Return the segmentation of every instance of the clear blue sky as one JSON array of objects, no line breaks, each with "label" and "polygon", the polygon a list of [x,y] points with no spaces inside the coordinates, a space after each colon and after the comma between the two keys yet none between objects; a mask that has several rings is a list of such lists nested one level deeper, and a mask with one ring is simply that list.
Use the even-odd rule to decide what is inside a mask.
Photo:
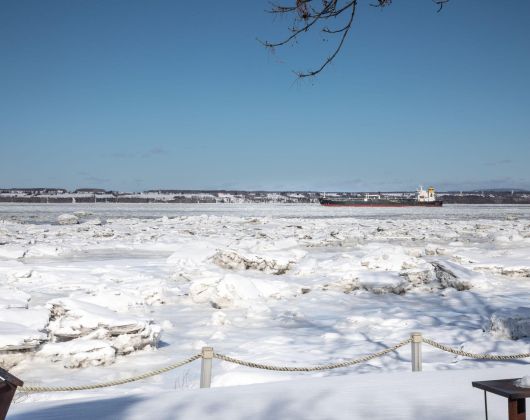
[{"label": "clear blue sky", "polygon": [[266,0],[213,1],[143,0],[0,0],[0,187],[20,186],[97,187],[124,190],[163,188],[361,190],[411,189],[421,182],[446,189],[497,187],[530,187],[530,2],[511,0],[451,0],[440,14],[430,0],[397,0],[384,11],[368,6],[369,0],[361,1],[352,33],[340,55],[331,67],[315,80],[297,83],[291,70],[304,70],[318,65],[332,45],[312,35],[271,55],[255,39],[277,40],[286,35],[289,20],[275,19],[263,11],[269,6]]}]

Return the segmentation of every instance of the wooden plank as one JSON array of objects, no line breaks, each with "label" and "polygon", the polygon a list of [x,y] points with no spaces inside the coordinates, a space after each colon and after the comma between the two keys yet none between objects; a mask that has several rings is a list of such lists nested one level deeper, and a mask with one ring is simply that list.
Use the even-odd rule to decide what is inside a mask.
[{"label": "wooden plank", "polygon": [[508,416],[509,420],[526,420],[526,409],[525,399],[508,399]]},{"label": "wooden plank", "polygon": [[6,416],[15,393],[18,386],[22,386],[24,382],[19,379],[5,370],[0,367],[0,420],[5,420]]},{"label": "wooden plank", "polygon": [[487,391],[504,397],[516,400],[519,399],[530,398],[530,388],[523,388],[517,387],[514,382],[519,378],[515,378],[511,379],[494,380],[486,381],[482,381],[472,382],[473,387]]},{"label": "wooden plank", "polygon": [[1,383],[6,382],[17,387],[23,385],[23,381],[22,381],[7,371],[1,368],[0,369],[0,385]]},{"label": "wooden plank", "polygon": [[17,387],[8,383],[9,382],[1,381],[0,384],[0,420],[5,420],[8,411]]}]

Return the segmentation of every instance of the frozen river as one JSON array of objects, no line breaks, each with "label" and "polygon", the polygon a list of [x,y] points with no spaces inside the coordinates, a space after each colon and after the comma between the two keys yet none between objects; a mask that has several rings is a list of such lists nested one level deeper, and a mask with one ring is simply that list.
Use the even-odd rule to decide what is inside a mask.
[{"label": "frozen river", "polygon": [[11,220],[28,223],[56,223],[58,216],[63,213],[86,212],[104,220],[110,218],[146,218],[150,219],[163,217],[192,216],[202,215],[250,217],[314,218],[327,218],[348,217],[376,219],[381,218],[404,219],[435,219],[439,218],[453,220],[484,219],[496,219],[510,217],[530,219],[530,205],[446,205],[441,208],[410,207],[398,208],[335,208],[324,207],[318,204],[162,204],[158,203],[148,204],[107,204],[103,203],[87,204],[0,204],[0,220]]},{"label": "frozen river", "polygon": [[[109,379],[141,372],[196,353],[208,344],[220,352],[252,361],[292,365],[324,364],[373,352],[406,339],[413,330],[466,351],[513,353],[527,351],[530,339],[525,336],[525,326],[513,328],[515,318],[527,315],[530,299],[530,206],[445,206],[441,208],[359,209],[322,207],[318,205],[255,205],[221,204],[210,205],[144,204],[8,205],[0,205],[0,346],[2,361],[30,383],[81,383]],[[303,374],[265,372],[215,362],[213,386],[286,380]],[[199,367],[193,366],[135,384],[92,393],[127,392],[133,389],[169,389],[197,387]],[[370,372],[410,370],[409,354],[404,351],[344,370],[307,374],[315,376]],[[494,366],[502,363],[473,361],[425,348],[424,370],[434,370]],[[66,219],[75,224],[58,224],[59,215],[77,215]]]}]

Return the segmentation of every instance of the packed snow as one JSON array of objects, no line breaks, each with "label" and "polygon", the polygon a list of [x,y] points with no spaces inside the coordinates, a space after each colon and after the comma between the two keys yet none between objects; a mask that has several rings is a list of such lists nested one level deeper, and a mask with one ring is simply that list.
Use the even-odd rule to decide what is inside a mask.
[{"label": "packed snow", "polygon": [[[446,206],[442,208],[363,209],[327,208],[316,205],[178,205],[91,204],[61,205],[9,204],[0,206],[0,363],[29,384],[52,385],[96,383],[141,373],[196,354],[208,344],[221,353],[256,362],[300,366],[331,363],[381,350],[409,337],[411,332],[419,331],[429,338],[472,353],[528,353],[530,339],[530,206]],[[285,373],[253,370],[224,362],[214,361],[213,388],[316,377],[410,371],[410,350],[404,348],[390,355],[345,369],[313,373]],[[199,366],[192,365],[140,382],[109,389],[74,393],[76,398],[123,395],[129,392],[197,388],[199,379]],[[432,371],[519,365],[522,377],[530,372],[530,368],[520,362],[480,361],[466,359],[424,346],[423,370]],[[44,400],[74,398],[67,394],[33,394],[24,397],[20,404]]]},{"label": "packed snow", "polygon": [[527,375],[515,381],[516,386],[523,388],[530,388],[530,375]]},{"label": "packed snow", "polygon": [[[305,380],[293,380],[286,382],[197,390],[179,389],[146,393],[134,391],[126,395],[107,395],[97,399],[87,398],[14,405],[7,420],[48,420],[65,419],[88,420],[142,420],[146,418],[161,420],[187,419],[228,420],[246,420],[250,419],[267,420],[285,419],[308,420],[419,420],[481,420],[485,418],[483,392],[473,387],[470,382],[495,378],[508,378],[518,376],[520,369],[512,367],[491,369],[424,372],[376,373],[359,376],[354,375]],[[488,393],[488,413],[490,419],[507,419],[507,398]]]}]

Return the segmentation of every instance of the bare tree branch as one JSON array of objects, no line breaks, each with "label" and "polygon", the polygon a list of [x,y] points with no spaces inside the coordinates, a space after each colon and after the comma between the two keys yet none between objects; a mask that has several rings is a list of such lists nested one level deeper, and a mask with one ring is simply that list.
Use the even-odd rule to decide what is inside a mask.
[{"label": "bare tree branch", "polygon": [[316,75],[321,72],[324,68],[332,62],[341,49],[347,36],[352,24],[355,15],[356,7],[356,0],[353,0],[352,4],[350,17],[347,24],[343,29],[338,31],[343,31],[341,39],[337,47],[331,56],[328,57],[320,67],[316,70],[311,71],[307,72],[303,72],[297,73],[299,78],[311,77]]},{"label": "bare tree branch", "polygon": [[438,14],[442,9],[445,4],[448,3],[449,0],[433,0],[434,3],[439,6],[439,9],[437,10]]},{"label": "bare tree branch", "polygon": [[371,6],[375,7],[379,7],[381,8],[390,5],[392,2],[392,0],[378,0],[378,3],[376,4],[371,4]]},{"label": "bare tree branch", "polygon": [[[293,26],[289,27],[290,35],[284,39],[276,42],[263,41],[258,40],[262,45],[272,50],[276,47],[283,46],[292,42],[305,33],[320,27],[319,31],[327,35],[339,35],[337,44],[331,55],[327,57],[317,69],[304,72],[295,72],[299,78],[311,77],[317,75],[333,61],[341,50],[345,42],[352,25],[355,17],[358,0],[288,0],[294,3],[289,5],[272,3],[268,13],[294,16]],[[328,26],[319,26],[330,19],[334,21],[338,19],[341,20],[342,16],[349,16],[342,22],[346,22],[341,26],[337,25],[332,29]],[[392,4],[392,0],[375,0],[378,2],[369,4],[374,7],[383,8]],[[439,7],[437,12],[441,11],[443,7],[450,0],[431,0]]]}]

